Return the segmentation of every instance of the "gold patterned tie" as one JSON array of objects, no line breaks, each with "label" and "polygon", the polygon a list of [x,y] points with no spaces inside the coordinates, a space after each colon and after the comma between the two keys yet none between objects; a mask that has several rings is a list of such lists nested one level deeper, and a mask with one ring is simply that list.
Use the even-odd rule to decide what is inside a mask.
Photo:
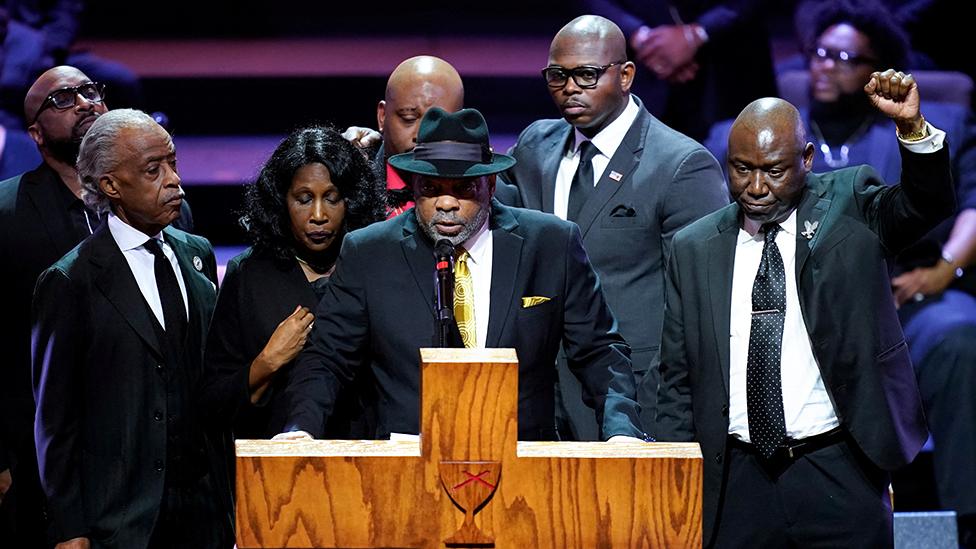
[{"label": "gold patterned tie", "polygon": [[475,318],[473,281],[467,263],[470,253],[461,246],[456,249],[460,252],[455,263],[454,310],[455,319],[465,347],[470,348],[477,346],[477,334]]}]

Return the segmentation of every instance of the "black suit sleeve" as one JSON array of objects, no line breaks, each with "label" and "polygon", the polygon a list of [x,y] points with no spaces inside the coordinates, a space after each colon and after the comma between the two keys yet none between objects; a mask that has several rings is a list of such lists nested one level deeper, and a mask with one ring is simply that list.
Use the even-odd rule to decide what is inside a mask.
[{"label": "black suit sleeve", "polygon": [[228,266],[217,300],[207,339],[204,358],[205,374],[201,385],[199,403],[204,417],[215,423],[230,425],[242,410],[250,406],[250,389],[249,384],[250,366],[254,357],[247,355],[248,342],[242,341],[246,335],[241,323],[242,313],[247,314],[240,306],[241,278],[239,264],[232,261]]},{"label": "black suit sleeve", "polygon": [[[680,281],[677,255],[673,251],[668,264],[666,280],[666,297],[662,338],[659,364],[660,372],[660,383],[657,389],[658,398],[656,422],[656,434],[659,441],[692,441],[694,436],[691,389],[689,375],[689,368],[685,344]],[[645,376],[642,382],[652,379],[653,376]]]},{"label": "black suit sleeve", "polygon": [[948,143],[944,143],[941,150],[930,153],[913,153],[900,145],[902,160],[901,183],[886,187],[871,167],[862,166],[854,179],[854,198],[869,226],[878,236],[887,253],[893,255],[919,239],[940,222],[954,214],[956,205],[949,159]]},{"label": "black suit sleeve", "polygon": [[578,226],[572,224],[566,246],[566,290],[563,340],[569,367],[582,384],[584,402],[595,410],[602,437],[606,439],[616,435],[622,435],[643,438],[644,434],[640,423],[636,401],[634,379],[630,359],[630,349],[617,330],[617,324],[607,304],[597,275],[588,260]]},{"label": "black suit sleeve", "polygon": [[336,267],[326,291],[316,308],[314,326],[304,349],[297,358],[294,366],[289,373],[284,394],[289,407],[286,431],[304,430],[318,439],[324,435],[325,421],[332,412],[339,390],[354,379],[359,368],[367,359],[366,349],[369,335],[369,320],[367,310],[367,298],[362,283],[368,275],[368,270],[363,266],[352,237],[348,235],[344,238]]},{"label": "black suit sleeve", "polygon": [[36,404],[35,425],[35,438],[40,478],[47,500],[56,538],[60,541],[89,535],[88,526],[84,521],[85,510],[81,498],[82,486],[86,481],[79,469],[81,447],[80,442],[80,412],[83,408],[78,398],[82,394],[81,371],[84,355],[81,343],[87,338],[83,332],[89,321],[66,273],[53,267],[42,274],[35,289],[32,314],[33,324],[32,353],[33,386]]}]

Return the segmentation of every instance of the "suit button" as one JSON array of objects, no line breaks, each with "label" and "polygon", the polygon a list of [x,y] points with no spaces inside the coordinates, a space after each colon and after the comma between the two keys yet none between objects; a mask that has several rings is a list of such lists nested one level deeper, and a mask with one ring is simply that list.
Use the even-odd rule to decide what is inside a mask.
[{"label": "suit button", "polygon": [[160,410],[156,410],[154,414],[154,420],[158,421],[162,421],[162,420],[164,416],[163,414]]},{"label": "suit button", "polygon": [[165,367],[161,364],[156,364],[155,368],[157,372],[162,372],[164,368]]},{"label": "suit button", "polygon": [[164,464],[163,460],[159,459],[156,459],[154,465],[155,471],[160,472],[162,472],[164,468]]},{"label": "suit button", "polygon": [[716,463],[721,464],[723,460],[723,456],[722,453],[716,453],[714,457]]},{"label": "suit button", "polygon": [[721,410],[722,415],[725,417],[727,417],[729,413],[729,407],[728,405],[724,405]]}]

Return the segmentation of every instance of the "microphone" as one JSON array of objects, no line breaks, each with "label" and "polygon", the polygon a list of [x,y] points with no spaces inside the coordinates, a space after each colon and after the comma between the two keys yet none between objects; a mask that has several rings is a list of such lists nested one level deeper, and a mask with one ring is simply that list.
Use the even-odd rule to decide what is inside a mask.
[{"label": "microphone", "polygon": [[438,335],[438,342],[440,347],[448,347],[450,328],[454,320],[453,305],[454,279],[454,246],[448,239],[440,239],[435,243],[434,252],[436,260],[435,267],[435,276],[436,280],[435,293],[436,330]]}]

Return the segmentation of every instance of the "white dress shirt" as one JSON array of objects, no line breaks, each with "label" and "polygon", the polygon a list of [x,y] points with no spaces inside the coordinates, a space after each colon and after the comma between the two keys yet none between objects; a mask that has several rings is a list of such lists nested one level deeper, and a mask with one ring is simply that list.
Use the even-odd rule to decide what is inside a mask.
[{"label": "white dress shirt", "polygon": [[[108,218],[108,228],[126,260],[142,294],[161,326],[165,329],[165,323],[163,310],[154,271],[154,256],[143,246],[150,237],[124,222],[111,212]],[[151,237],[158,240],[165,256],[169,261],[174,271],[182,294],[184,310],[187,310],[187,294],[185,285],[175,253],[163,238],[162,232]]]},{"label": "white dress shirt", "polygon": [[488,221],[478,231],[463,243],[463,247],[470,253],[467,263],[472,279],[477,340],[476,347],[484,348],[486,344],[490,307],[490,297],[493,250],[493,241]]},{"label": "white dress shirt", "polygon": [[[797,216],[795,211],[780,225],[781,229],[776,237],[776,243],[783,260],[786,283],[786,305],[781,358],[781,372],[784,412],[787,435],[792,438],[799,439],[825,432],[839,425],[838,419],[823,383],[819,367],[813,354],[809,337],[799,304],[795,266],[797,229]],[[740,227],[734,259],[730,323],[730,377],[729,433],[744,441],[749,442],[747,409],[746,382],[747,361],[751,326],[752,290],[761,260],[764,243],[764,234],[758,231],[755,236]]]},{"label": "white dress shirt", "polygon": [[599,152],[593,158],[593,182],[596,186],[616,151],[641,110],[631,96],[627,105],[619,116],[591,140],[586,137],[578,130],[574,130],[574,144],[564,152],[559,165],[556,177],[554,199],[554,214],[562,219],[566,219],[567,215],[570,187],[580,160],[579,146],[585,141],[590,140],[594,146]]}]

